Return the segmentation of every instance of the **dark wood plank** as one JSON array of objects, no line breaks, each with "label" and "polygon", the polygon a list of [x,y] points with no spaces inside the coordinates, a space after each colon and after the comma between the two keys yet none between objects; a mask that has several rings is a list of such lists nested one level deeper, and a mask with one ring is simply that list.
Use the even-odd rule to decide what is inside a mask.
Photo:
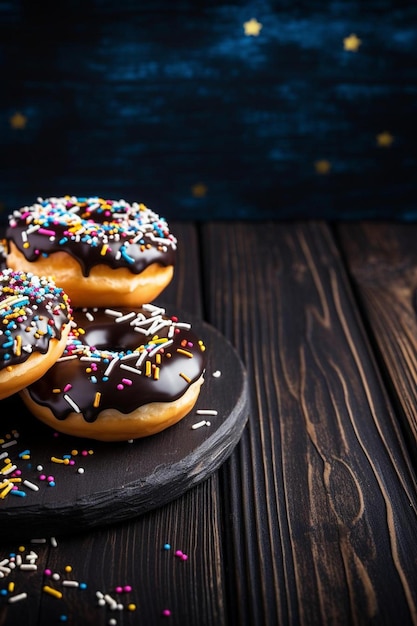
[{"label": "dark wood plank", "polygon": [[361,303],[366,313],[373,339],[389,376],[389,383],[395,394],[402,422],[413,457],[417,460],[417,317],[416,300],[417,278],[417,224],[369,223],[362,223],[338,225],[337,230],[350,272]]},{"label": "dark wood plank", "polygon": [[[16,578],[20,591],[29,591],[29,598],[18,605],[7,605],[7,599],[0,597],[2,626],[14,626],[18,623],[43,626],[54,622],[60,613],[69,615],[68,623],[107,624],[110,617],[116,617],[119,624],[145,623],[151,625],[161,623],[161,612],[165,607],[172,610],[173,623],[180,623],[184,625],[225,623],[225,607],[222,548],[219,533],[220,526],[218,477],[216,473],[172,503],[131,521],[98,531],[66,538],[58,537],[58,548],[46,547],[41,562],[41,569],[47,566],[53,571],[62,574],[66,564],[72,565],[74,579],[88,583],[84,596],[79,589],[65,590],[65,595],[60,601],[41,591],[41,582],[18,572]],[[198,316],[202,313],[197,232],[192,224],[171,224],[178,237],[180,253],[176,273],[172,284],[163,295],[164,301]],[[129,584],[134,588],[129,597],[139,605],[136,613],[103,611],[96,605],[95,590],[111,590],[118,584]],[[6,554],[18,547],[3,536],[0,554]],[[174,550],[181,550],[189,556],[186,562],[174,557]],[[16,621],[17,610],[21,616],[31,615],[29,620]],[[168,553],[162,549],[165,542],[172,544],[172,550]],[[7,582],[5,578],[0,584],[0,588]]]},{"label": "dark wood plank", "polygon": [[242,625],[289,624],[416,624],[417,572],[415,565],[415,539],[417,535],[416,490],[393,411],[386,393],[329,229],[323,223],[255,224],[219,223],[203,225],[208,319],[234,343],[246,364],[254,407],[240,445],[222,469],[224,505],[225,550],[228,572],[240,571],[239,577],[228,577],[231,616]]}]

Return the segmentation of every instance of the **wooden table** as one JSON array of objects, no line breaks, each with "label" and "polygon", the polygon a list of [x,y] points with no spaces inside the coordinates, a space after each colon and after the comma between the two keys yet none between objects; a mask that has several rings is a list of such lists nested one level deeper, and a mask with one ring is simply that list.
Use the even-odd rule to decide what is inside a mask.
[{"label": "wooden table", "polygon": [[[173,282],[163,299],[208,321],[233,343],[247,368],[252,411],[240,442],[219,470],[177,500],[125,523],[33,545],[23,544],[25,558],[32,551],[38,555],[36,571],[17,571],[0,582],[0,590],[14,580],[14,593],[27,592],[27,598],[13,604],[0,595],[0,625],[16,626],[66,624],[77,625],[216,625],[417,624],[417,519],[416,515],[417,389],[417,320],[413,294],[417,286],[417,225],[351,223],[332,225],[320,222],[171,224],[179,239],[180,259]],[[86,584],[66,590],[61,600],[43,591],[45,569]],[[123,610],[99,605],[96,591],[116,597]],[[20,547],[1,537],[0,562]],[[116,594],[116,586],[133,588]],[[179,549],[188,559],[175,554]]]}]

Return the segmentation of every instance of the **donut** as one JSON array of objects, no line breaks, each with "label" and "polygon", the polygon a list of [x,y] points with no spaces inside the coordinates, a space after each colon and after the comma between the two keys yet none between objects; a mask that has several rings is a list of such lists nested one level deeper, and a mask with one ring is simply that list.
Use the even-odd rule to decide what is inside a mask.
[{"label": "donut", "polygon": [[142,204],[134,203],[130,204],[124,200],[107,200],[97,197],[84,197],[67,196],[41,199],[31,206],[26,206],[9,214],[9,224],[6,230],[7,252],[6,262],[8,267],[53,277],[55,281],[70,297],[73,307],[96,306],[136,307],[154,300],[169,283],[173,276],[177,240],[170,232],[166,221]]},{"label": "donut", "polygon": [[33,415],[59,432],[104,441],[120,441],[140,438],[158,433],[177,422],[190,412],[197,399],[204,379],[205,359],[205,347],[203,341],[195,336],[190,324],[181,322],[174,316],[167,316],[165,310],[152,303],[135,309],[85,308],[73,310],[74,325],[63,354],[46,374],[21,392],[21,396]]},{"label": "donut", "polygon": [[0,274],[0,399],[3,399],[19,391],[44,374],[64,351],[72,325],[71,316],[72,311],[68,297],[62,289],[57,287],[50,279],[23,272],[16,272],[10,269],[5,269]]}]

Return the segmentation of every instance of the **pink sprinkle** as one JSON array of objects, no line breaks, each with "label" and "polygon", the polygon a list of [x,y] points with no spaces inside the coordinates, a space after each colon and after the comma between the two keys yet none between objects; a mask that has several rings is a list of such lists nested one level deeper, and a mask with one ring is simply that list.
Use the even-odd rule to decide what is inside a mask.
[{"label": "pink sprinkle", "polygon": [[46,475],[42,474],[39,476],[39,479],[43,481],[46,480]]},{"label": "pink sprinkle", "polygon": [[183,555],[183,552],[180,550],[178,550],[175,552],[175,556],[180,557],[184,556]]},{"label": "pink sprinkle", "polygon": [[51,475],[47,477],[47,481],[50,482],[54,482],[55,478],[54,480],[54,477]]},{"label": "pink sprinkle", "polygon": [[165,617],[167,617],[171,616],[171,611],[169,609],[165,609],[162,611],[162,615]]},{"label": "pink sprinkle", "polygon": [[184,561],[188,560],[188,556],[186,554],[182,554],[181,559]]},{"label": "pink sprinkle", "polygon": [[115,592],[118,593],[122,593],[123,589],[121,586],[117,586],[115,589]]},{"label": "pink sprinkle", "polygon": [[84,450],[81,452],[82,456],[86,457],[84,456],[88,456],[88,452],[87,450]]},{"label": "pink sprinkle", "polygon": [[132,587],[130,585],[126,585],[123,587],[123,591],[127,593],[131,592],[132,591]]},{"label": "pink sprinkle", "polygon": [[45,569],[44,572],[44,573],[46,576],[50,576],[52,573],[53,572],[49,569]]},{"label": "pink sprinkle", "polygon": [[40,234],[50,236],[55,236],[56,232],[48,229],[43,228],[39,228],[37,232]]},{"label": "pink sprinkle", "polygon": [[67,384],[66,384],[64,388],[64,392],[68,392],[72,387],[73,386],[69,383]]},{"label": "pink sprinkle", "polygon": [[119,383],[117,386],[118,391],[119,390],[123,390],[124,388],[124,386],[123,385]]},{"label": "pink sprinkle", "polygon": [[133,384],[131,379],[123,378],[122,379],[122,383],[123,383],[129,386]]}]

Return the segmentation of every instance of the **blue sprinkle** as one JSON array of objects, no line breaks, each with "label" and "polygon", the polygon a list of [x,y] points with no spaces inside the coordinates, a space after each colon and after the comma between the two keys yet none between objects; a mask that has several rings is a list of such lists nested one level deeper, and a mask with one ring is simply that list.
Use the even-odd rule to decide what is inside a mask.
[{"label": "blue sprinkle", "polygon": [[19,496],[22,497],[26,497],[26,493],[20,490],[13,490],[13,489],[8,493],[11,495]]}]

